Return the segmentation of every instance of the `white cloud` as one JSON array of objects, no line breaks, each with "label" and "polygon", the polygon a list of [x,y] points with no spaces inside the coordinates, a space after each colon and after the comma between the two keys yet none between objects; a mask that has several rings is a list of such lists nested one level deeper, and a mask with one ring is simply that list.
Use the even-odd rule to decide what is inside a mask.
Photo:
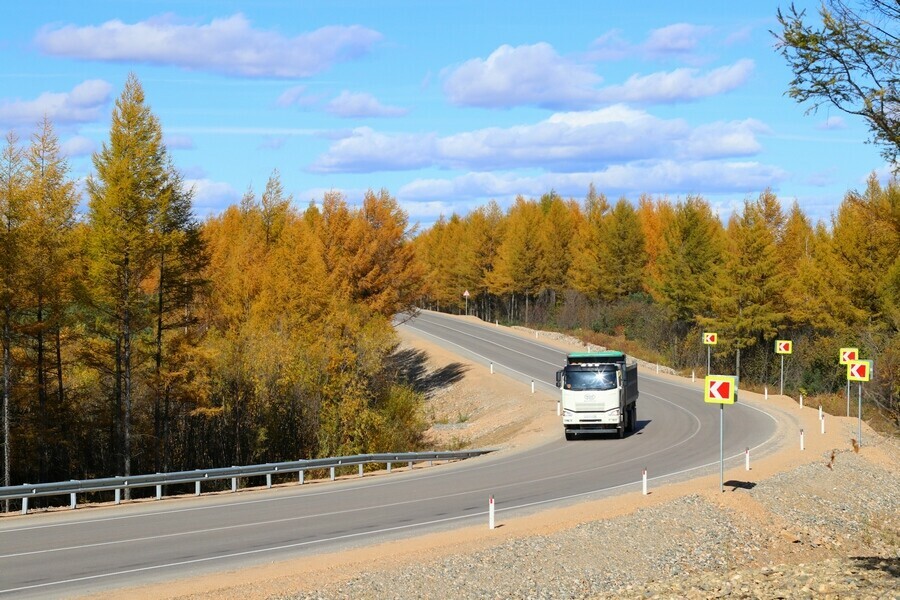
[{"label": "white cloud", "polygon": [[283,147],[287,140],[287,138],[283,136],[266,136],[263,140],[258,147],[261,149],[275,150],[279,150]]},{"label": "white cloud", "polygon": [[336,141],[325,154],[319,157],[311,167],[312,171],[321,173],[342,172],[367,172],[383,170],[402,170],[423,168],[428,166],[434,161],[436,136],[432,134],[385,134],[377,132],[367,126],[353,129],[353,135]]},{"label": "white cloud", "polygon": [[0,123],[8,125],[32,125],[42,120],[45,116],[57,125],[96,121],[102,117],[109,102],[112,87],[108,82],[96,79],[83,81],[68,92],[46,92],[31,100],[8,100],[0,101]]},{"label": "white cloud", "polygon": [[319,103],[324,98],[324,94],[310,94],[305,86],[293,86],[284,91],[276,100],[276,105],[283,108],[294,106],[302,108],[309,108]]},{"label": "white cloud", "polygon": [[734,64],[714,69],[704,74],[693,68],[681,68],[668,72],[659,72],[644,76],[632,75],[624,84],[604,87],[598,94],[601,99],[612,102],[657,103],[670,103],[690,101],[726,93],[744,84],[754,71],[754,61],[743,58]]},{"label": "white cloud", "polygon": [[164,137],[164,144],[170,149],[192,149],[195,147],[193,139],[191,136],[185,134],[173,133],[166,133]]},{"label": "white cloud", "polygon": [[521,105],[534,105],[552,108],[573,108],[593,105],[596,101],[595,86],[601,82],[601,78],[593,72],[589,66],[575,63],[562,57],[547,43],[512,47],[505,44],[496,50],[485,60],[478,58],[470,60],[455,68],[445,72],[443,88],[450,101],[458,105],[504,108]]},{"label": "white cloud", "polygon": [[167,16],[130,24],[117,20],[108,21],[98,26],[46,26],[38,32],[35,42],[40,49],[48,54],[84,59],[123,62],[140,62],[249,77],[308,77],[326,70],[336,63],[365,55],[383,38],[379,32],[362,26],[329,26],[288,38],[276,32],[254,29],[244,15],[236,14],[229,17],[214,19],[208,24],[182,24]]},{"label": "white cloud", "polygon": [[326,105],[325,110],[334,115],[345,118],[364,117],[394,117],[406,115],[409,110],[399,107],[389,106],[381,104],[375,97],[367,93],[355,93],[344,90],[341,94],[332,100]]},{"label": "white cloud", "polygon": [[207,178],[187,179],[183,182],[185,188],[193,191],[193,212],[201,218],[211,214],[216,214],[233,204],[239,202],[241,194],[228,184],[211,180]]},{"label": "white cloud", "polygon": [[82,136],[74,136],[61,143],[60,148],[61,153],[68,157],[78,157],[92,154],[97,149],[97,143],[92,139]]},{"label": "white cloud", "polygon": [[606,194],[626,194],[635,196],[642,193],[667,195],[735,193],[744,195],[757,193],[786,179],[788,174],[780,168],[755,162],[707,161],[681,162],[665,160],[624,165],[615,165],[603,170],[572,173],[547,173],[534,176],[527,176],[511,173],[469,173],[449,179],[420,179],[403,186],[397,193],[398,200],[405,202],[425,202],[438,200],[459,201],[509,200],[517,194],[536,197],[551,189],[566,197],[582,198],[591,183]]},{"label": "white cloud", "polygon": [[769,131],[762,123],[754,120],[709,123],[693,128],[681,119],[661,119],[646,112],[621,105],[592,111],[558,113],[538,123],[507,128],[489,128],[440,137],[432,133],[416,134],[398,134],[382,133],[367,127],[355,128],[351,136],[336,141],[309,169],[314,172],[368,172],[390,170],[406,170],[433,167],[484,171],[496,169],[534,168],[572,172],[595,169],[611,164],[641,160],[671,158],[690,160],[747,156],[760,151],[755,135]]},{"label": "white cloud", "polygon": [[684,56],[692,54],[696,51],[699,41],[711,32],[713,28],[702,26],[698,26],[686,23],[677,23],[653,30],[643,45],[643,51],[652,56]]},{"label": "white cloud", "polygon": [[586,55],[592,61],[609,61],[620,60],[637,56],[650,60],[668,59],[672,58],[691,63],[698,63],[704,61],[699,51],[701,41],[715,30],[711,27],[685,23],[677,23],[652,30],[642,43],[631,43],[623,38],[620,30],[612,30],[603,34],[593,41]]},{"label": "white cloud", "polygon": [[824,130],[839,130],[844,129],[847,127],[846,123],[842,117],[838,116],[830,116],[824,121],[817,125],[817,129]]}]

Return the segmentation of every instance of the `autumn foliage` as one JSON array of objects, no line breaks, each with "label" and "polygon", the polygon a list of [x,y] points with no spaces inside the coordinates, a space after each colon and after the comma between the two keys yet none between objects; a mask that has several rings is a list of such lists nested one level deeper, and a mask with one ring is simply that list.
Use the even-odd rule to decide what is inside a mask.
[{"label": "autumn foliage", "polygon": [[401,380],[391,360],[398,343],[390,320],[411,307],[422,290],[424,274],[415,256],[406,215],[387,191],[369,192],[360,206],[353,207],[338,193],[327,194],[321,203],[298,210],[274,171],[261,194],[249,188],[240,203],[200,223],[193,214],[192,197],[163,144],[161,126],[147,104],[140,83],[132,75],[115,105],[109,139],[94,156],[94,173],[86,184],[87,211],[79,220],[76,210],[79,198],[50,122],[41,123],[28,145],[9,134],[0,163],[0,321],[3,370],[3,485],[178,470],[382,451],[410,451],[422,446],[422,395]]},{"label": "autumn foliage", "polygon": [[[675,201],[644,196],[634,205],[623,197],[613,203],[591,186],[583,201],[565,200],[552,192],[537,199],[517,198],[505,213],[493,202],[464,216],[445,217],[415,239],[416,252],[427,269],[429,286],[421,306],[460,314],[464,309],[484,319],[579,331],[580,335],[683,369],[706,370],[706,350],[700,337],[703,331],[717,331],[720,342],[713,350],[713,370],[723,373],[739,373],[743,385],[773,386],[780,378],[780,357],[773,352],[775,339],[793,339],[795,352],[785,365],[786,394],[842,392],[846,369],[838,364],[839,347],[858,346],[863,357],[875,359],[875,381],[866,387],[866,398],[896,424],[900,410],[900,183],[893,181],[883,187],[873,175],[863,193],[849,192],[829,223],[813,224],[796,203],[785,208],[771,189],[744,201],[724,224],[709,201],[694,195]],[[462,291],[470,291],[467,304]]]}]

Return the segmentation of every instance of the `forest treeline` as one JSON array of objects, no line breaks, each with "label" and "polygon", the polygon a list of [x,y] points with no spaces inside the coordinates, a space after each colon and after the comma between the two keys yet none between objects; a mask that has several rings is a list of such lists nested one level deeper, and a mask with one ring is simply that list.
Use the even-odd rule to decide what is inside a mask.
[{"label": "forest treeline", "polygon": [[200,222],[193,213],[192,197],[163,142],[161,125],[148,106],[138,79],[131,75],[115,105],[108,139],[93,157],[94,171],[81,189],[71,178],[51,122],[44,120],[28,141],[8,133],[0,158],[0,338],[2,342],[3,484],[64,480],[381,451],[407,451],[423,446],[423,398],[399,364],[392,318],[417,306],[458,313],[466,308],[484,319],[581,330],[628,351],[681,368],[706,367],[700,331],[718,331],[713,368],[728,374],[739,367],[742,382],[772,383],[778,379],[774,339],[793,339],[795,351],[786,364],[786,392],[827,393],[842,389],[845,373],[837,364],[838,347],[859,346],[863,357],[875,359],[875,381],[866,385],[866,399],[897,418],[900,378],[900,188],[895,181],[882,187],[873,176],[862,193],[848,193],[829,224],[813,223],[796,204],[785,209],[770,190],[748,200],[723,224],[704,198],[610,200],[590,187],[584,200],[564,199],[552,192],[537,199],[519,198],[505,211],[494,201],[462,217],[453,215],[414,237],[405,212],[387,191],[371,192],[354,208],[337,192],[302,210],[296,207],[274,171],[261,193],[248,188],[240,203]]},{"label": "forest treeline", "polygon": [[719,342],[713,349],[713,372],[740,375],[743,384],[779,386],[781,356],[775,354],[775,339],[793,339],[795,352],[785,361],[785,393],[821,394],[843,391],[847,370],[837,362],[840,347],[859,347],[861,358],[875,359],[874,380],[864,386],[866,402],[879,407],[896,426],[900,424],[900,186],[895,180],[883,187],[873,175],[862,193],[848,192],[829,223],[813,223],[796,203],[785,208],[770,189],[745,201],[723,224],[707,200],[693,196],[677,201],[642,196],[635,205],[623,198],[613,203],[591,186],[582,202],[549,192],[538,199],[519,198],[504,212],[495,201],[462,216],[443,218],[413,241],[425,268],[429,289],[420,306],[456,313],[466,310],[488,321],[519,322],[595,335],[595,340],[680,369],[706,371],[706,348],[702,345],[702,331],[718,332]]},{"label": "forest treeline", "polygon": [[320,204],[298,211],[274,172],[260,195],[249,188],[238,205],[200,223],[192,213],[192,198],[163,143],[160,123],[148,106],[140,82],[132,75],[114,106],[109,139],[93,157],[94,172],[85,184],[86,210],[79,214],[80,196],[50,122],[45,120],[27,143],[8,133],[0,167],[0,316],[2,346],[4,485],[145,473],[381,451],[406,451],[419,446],[424,427],[421,394],[405,383],[392,359],[397,343],[390,319],[411,307],[420,293],[423,274],[410,243],[407,216],[387,191],[367,193],[361,207],[350,207],[340,193],[327,194]]}]

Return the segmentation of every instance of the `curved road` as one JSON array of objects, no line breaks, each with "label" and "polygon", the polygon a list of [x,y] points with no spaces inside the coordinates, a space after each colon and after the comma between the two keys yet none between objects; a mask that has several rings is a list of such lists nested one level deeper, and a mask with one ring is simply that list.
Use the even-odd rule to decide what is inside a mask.
[{"label": "curved road", "polygon": [[[517,453],[500,453],[445,466],[322,484],[284,486],[272,490],[130,504],[125,506],[7,517],[0,520],[0,598],[60,597],[107,590],[324,552],[485,521],[488,497],[494,495],[497,512],[518,513],[619,490],[639,490],[642,467],[655,479],[719,465],[719,407],[705,404],[699,389],[640,373],[639,432],[620,440],[610,436],[566,443],[561,432],[555,441]],[[504,372],[522,381],[554,390],[555,372],[565,361],[563,351],[496,327],[428,312],[400,326],[471,359]],[[741,403],[726,408],[726,457],[742,457],[744,448],[765,444],[777,429],[773,417]]]}]

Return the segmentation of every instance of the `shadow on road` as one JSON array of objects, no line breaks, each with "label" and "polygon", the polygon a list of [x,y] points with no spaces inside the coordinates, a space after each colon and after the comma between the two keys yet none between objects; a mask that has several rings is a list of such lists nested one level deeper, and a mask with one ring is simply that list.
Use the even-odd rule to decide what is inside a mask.
[{"label": "shadow on road", "polygon": [[394,352],[388,359],[389,368],[395,371],[400,382],[410,385],[414,390],[428,396],[461,380],[468,367],[456,361],[431,372],[427,371],[427,353],[421,350],[409,349],[402,349]]}]

